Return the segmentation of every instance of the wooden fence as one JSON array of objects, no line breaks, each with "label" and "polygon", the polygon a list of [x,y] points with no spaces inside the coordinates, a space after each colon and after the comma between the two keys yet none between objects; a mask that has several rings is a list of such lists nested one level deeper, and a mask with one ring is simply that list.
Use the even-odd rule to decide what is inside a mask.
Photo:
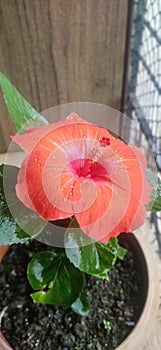
[{"label": "wooden fence", "polygon": [[[1,0],[0,5],[0,71],[7,75],[27,100],[39,111],[44,110],[58,104],[76,101],[86,101],[102,103],[120,109],[121,103],[123,82],[128,5],[128,0]],[[9,142],[9,135],[14,133],[14,128],[8,116],[4,102],[0,93],[0,152],[5,152]]]}]

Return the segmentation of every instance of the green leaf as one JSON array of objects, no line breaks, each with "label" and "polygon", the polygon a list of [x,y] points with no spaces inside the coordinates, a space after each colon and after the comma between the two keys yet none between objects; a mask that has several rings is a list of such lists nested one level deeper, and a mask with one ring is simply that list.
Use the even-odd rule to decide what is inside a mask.
[{"label": "green leaf", "polygon": [[112,328],[111,325],[110,321],[104,320],[103,319],[104,328],[109,331],[111,331]]},{"label": "green leaf", "polygon": [[32,229],[31,235],[27,233],[18,225],[13,217],[9,208],[8,207],[4,191],[4,181],[10,180],[6,179],[7,174],[11,174],[12,178],[16,180],[17,176],[18,168],[12,166],[2,165],[0,167],[0,245],[10,245],[14,243],[23,243],[34,238],[41,232],[43,228],[46,224],[46,222],[38,218],[36,213],[33,212],[26,208],[18,199],[13,188],[10,189],[11,184],[9,182],[7,188],[9,192],[13,191],[13,205],[15,205],[18,211],[19,217],[22,217],[23,227],[28,224]]},{"label": "green leaf", "polygon": [[146,205],[146,209],[153,212],[160,211],[161,209],[161,182],[160,178],[158,178],[154,172],[149,169],[147,169],[146,172],[146,176],[147,180],[151,186],[152,188],[152,192],[150,196],[151,198],[151,202]]},{"label": "green leaf", "polygon": [[81,292],[84,285],[84,275],[76,268],[69,261],[64,253],[56,253],[53,251],[47,251],[36,254],[34,257],[29,263],[27,273],[29,281],[33,289],[39,290],[31,295],[34,301],[40,303],[61,305],[65,308],[69,307],[79,296]]},{"label": "green leaf", "polygon": [[123,260],[127,251],[126,249],[119,245],[118,240],[116,237],[112,237],[108,242],[107,245],[109,250],[116,256],[120,259]]},{"label": "green leaf", "polygon": [[87,245],[87,237],[78,227],[76,231],[71,229],[67,231],[65,239],[65,248],[66,254],[69,260],[73,263],[75,267],[79,268],[82,271],[95,276],[108,279],[108,272],[110,271],[114,264],[118,255],[121,255],[118,250],[119,250],[116,245],[116,241],[114,240],[109,243],[111,244],[106,244],[98,242],[95,242]]},{"label": "green leaf", "polygon": [[120,260],[123,260],[126,254],[127,250],[123,247],[119,246],[119,245],[118,243],[117,256]]},{"label": "green leaf", "polygon": [[46,125],[48,124],[47,120],[32,107],[22,96],[6,77],[5,75],[0,72],[0,83],[4,96],[5,101],[8,109],[8,111],[15,125],[18,132],[19,133],[23,133],[25,132],[27,127],[30,126],[37,126]]},{"label": "green leaf", "polygon": [[153,192],[151,197],[153,198],[151,202],[149,203],[147,207],[149,207],[147,208],[153,212],[156,212],[161,211],[161,181],[159,177],[157,180],[157,182],[155,188],[153,188]]},{"label": "green leaf", "polygon": [[71,306],[72,310],[76,313],[82,316],[87,316],[89,312],[90,308],[90,302],[89,297],[85,291],[82,291],[80,295],[76,300]]}]

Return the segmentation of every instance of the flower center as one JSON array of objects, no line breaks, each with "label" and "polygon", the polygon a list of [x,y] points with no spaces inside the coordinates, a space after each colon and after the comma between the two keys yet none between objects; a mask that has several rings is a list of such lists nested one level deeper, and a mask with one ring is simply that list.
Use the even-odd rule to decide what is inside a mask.
[{"label": "flower center", "polygon": [[90,150],[87,155],[86,158],[80,158],[72,160],[69,165],[69,169],[72,173],[74,176],[79,177],[90,178],[91,180],[98,181],[105,180],[105,177],[107,177],[108,173],[106,169],[98,162],[99,157],[101,156],[104,151],[104,147],[110,145],[110,139],[105,137],[102,137],[97,144],[97,145]]},{"label": "flower center", "polygon": [[97,181],[101,181],[104,177],[108,175],[108,174],[105,168],[98,162],[93,161],[92,159],[84,159],[80,158],[82,159],[76,159],[70,162],[70,170],[73,174],[74,175],[78,177],[90,178],[92,180]]}]

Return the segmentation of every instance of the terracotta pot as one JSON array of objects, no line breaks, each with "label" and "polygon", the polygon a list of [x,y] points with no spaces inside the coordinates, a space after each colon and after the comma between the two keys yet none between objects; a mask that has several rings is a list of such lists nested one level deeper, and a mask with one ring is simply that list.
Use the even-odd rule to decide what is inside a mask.
[{"label": "terracotta pot", "polygon": [[[139,303],[142,311],[139,319],[136,325],[132,331],[129,335],[115,350],[141,350],[145,344],[150,333],[158,310],[159,292],[158,274],[157,273],[155,261],[152,255],[151,250],[147,241],[142,235],[136,237],[134,234],[125,234],[120,236],[120,241],[125,247],[130,249],[133,253],[137,264],[139,264],[140,270],[140,275],[142,283],[142,287],[140,291],[140,298]],[[3,337],[2,333],[0,333],[0,350],[13,350]],[[0,247],[0,262],[8,249],[8,247]]]},{"label": "terracotta pot", "polygon": [[[138,321],[136,325],[132,331],[129,335],[115,350],[141,350],[145,345],[151,332],[158,311],[159,299],[159,280],[158,273],[153,253],[147,239],[141,234],[136,236],[132,234],[127,234],[124,238],[124,246],[130,249],[133,253],[137,263],[140,267],[140,274],[142,282],[142,288],[140,298],[142,305],[142,312]],[[146,347],[143,349],[147,349]]]}]

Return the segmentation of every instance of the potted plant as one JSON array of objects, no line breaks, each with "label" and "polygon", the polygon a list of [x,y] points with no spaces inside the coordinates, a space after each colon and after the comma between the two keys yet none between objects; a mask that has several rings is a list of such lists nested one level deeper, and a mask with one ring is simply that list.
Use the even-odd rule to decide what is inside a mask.
[{"label": "potted plant", "polygon": [[[35,303],[54,305],[72,310],[83,317],[88,315],[90,307],[89,297],[84,288],[85,275],[90,275],[101,280],[107,281],[118,259],[126,259],[126,249],[131,251],[135,262],[141,266],[139,287],[143,283],[142,290],[139,296],[142,302],[138,314],[139,320],[130,335],[116,349],[140,349],[144,342],[145,324],[149,333],[152,321],[148,317],[148,313],[155,309],[157,303],[154,297],[154,284],[150,285],[152,277],[152,265],[148,262],[146,249],[142,248],[141,240],[128,233],[142,226],[146,217],[146,207],[151,201],[152,187],[146,179],[146,161],[144,155],[137,147],[128,145],[116,136],[115,128],[111,134],[104,126],[105,120],[99,115],[98,125],[92,123],[92,114],[87,120],[74,113],[66,114],[66,118],[62,118],[62,113],[57,114],[57,121],[50,124],[44,116],[36,112],[23,98],[2,73],[0,81],[10,115],[15,124],[18,134],[12,137],[13,141],[19,145],[26,154],[20,170],[8,165],[3,165],[0,172],[1,184],[1,220],[0,243],[6,246],[15,243],[31,242],[35,239],[46,244],[48,249],[39,252],[40,246],[36,247],[36,255],[29,253],[32,258],[27,267],[27,276],[33,291],[31,296]],[[108,318],[102,320],[102,326],[110,335],[111,325]],[[89,343],[87,348],[102,349],[96,338],[94,343]],[[80,344],[74,343],[75,349],[82,349]],[[1,342],[4,349],[8,347],[1,337]],[[5,315],[6,309],[2,309],[1,318]],[[121,287],[120,294],[127,293]],[[134,332],[139,330],[141,334],[136,336]],[[104,347],[109,349],[109,345],[105,342]],[[63,317],[66,317],[66,311],[63,311]],[[40,349],[40,343],[34,347]],[[70,342],[67,348],[73,347]],[[90,283],[91,290],[94,282]],[[93,112],[97,105],[93,105]],[[27,244],[23,250],[29,248]]]}]

